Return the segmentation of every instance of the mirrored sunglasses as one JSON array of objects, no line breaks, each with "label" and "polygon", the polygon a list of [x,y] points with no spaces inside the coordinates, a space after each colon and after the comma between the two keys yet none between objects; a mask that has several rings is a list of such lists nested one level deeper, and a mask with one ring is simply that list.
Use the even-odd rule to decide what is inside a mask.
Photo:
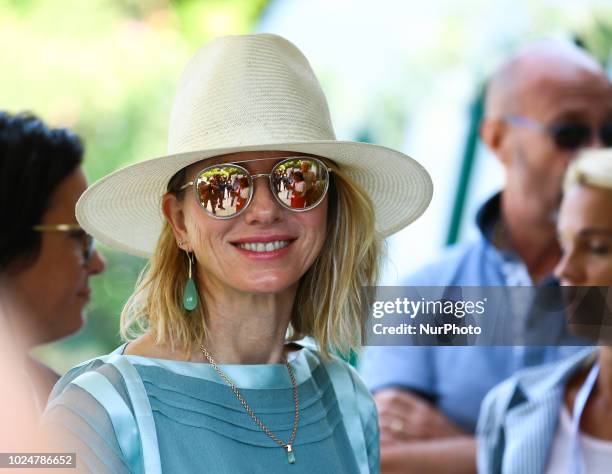
[{"label": "mirrored sunglasses", "polygon": [[295,212],[303,212],[314,208],[322,202],[328,190],[331,170],[319,159],[303,156],[293,156],[282,159],[274,165],[269,173],[252,174],[244,167],[240,163],[277,159],[279,158],[266,158],[211,165],[198,172],[194,180],[182,185],[181,190],[192,187],[196,198],[202,207],[210,216],[220,219],[227,219],[240,215],[249,205],[254,195],[254,179],[268,177],[270,192],[281,206]]}]

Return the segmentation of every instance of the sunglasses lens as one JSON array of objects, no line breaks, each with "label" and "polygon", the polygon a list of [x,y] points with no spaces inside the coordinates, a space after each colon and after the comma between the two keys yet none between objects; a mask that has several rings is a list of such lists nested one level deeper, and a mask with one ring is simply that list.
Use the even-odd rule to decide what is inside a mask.
[{"label": "sunglasses lens", "polygon": [[93,255],[94,247],[94,240],[92,236],[88,234],[86,234],[86,236],[84,240],[84,247],[83,252],[84,260],[85,264],[89,264],[90,261]]},{"label": "sunglasses lens", "polygon": [[88,265],[91,259],[93,252],[93,246],[94,241],[92,236],[88,234],[83,230],[74,230],[69,233],[71,238],[80,243],[82,247],[83,261],[84,265]]},{"label": "sunglasses lens", "polygon": [[590,130],[588,126],[576,123],[574,124],[569,123],[567,124],[559,124],[553,128],[553,135],[555,143],[560,149],[567,150],[575,150],[585,145],[590,140]]},{"label": "sunglasses lens", "polygon": [[306,210],[314,208],[323,200],[329,185],[329,174],[326,166],[319,160],[306,157],[293,157],[277,163],[272,171],[272,180],[273,192],[277,199],[284,207],[295,210]]},{"label": "sunglasses lens", "polygon": [[605,123],[601,126],[600,133],[600,139],[602,143],[605,147],[612,147],[612,122],[608,122],[610,123]]},{"label": "sunglasses lens", "polygon": [[245,169],[231,164],[226,164],[207,168],[201,172],[196,179],[197,196],[202,207],[207,213],[216,217],[231,217],[237,214],[243,209],[250,199],[253,187],[250,177]]},{"label": "sunglasses lens", "polygon": [[[293,157],[278,162],[272,169],[270,173],[272,191],[277,200],[283,207],[293,210],[309,210],[316,206],[323,200],[329,185],[329,174],[326,166],[320,160],[304,157]],[[195,179],[196,194],[201,206],[208,214],[218,218],[230,218],[241,212],[249,203],[253,192],[253,178],[245,168],[236,164],[228,163],[209,167],[203,170]]]}]

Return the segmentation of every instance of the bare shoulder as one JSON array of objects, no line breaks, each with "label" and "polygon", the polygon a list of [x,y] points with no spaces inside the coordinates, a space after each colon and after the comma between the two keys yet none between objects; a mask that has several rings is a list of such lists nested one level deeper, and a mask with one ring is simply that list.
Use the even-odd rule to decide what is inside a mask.
[{"label": "bare shoulder", "polygon": [[136,339],[132,341],[128,342],[124,349],[123,354],[126,355],[130,355],[149,356],[150,346],[151,337],[149,333],[145,333]]},{"label": "bare shoulder", "polygon": [[124,349],[123,355],[134,355],[152,358],[176,360],[188,360],[187,356],[176,351],[172,351],[164,345],[160,345],[156,343],[155,338],[149,331],[136,339],[128,343]]}]

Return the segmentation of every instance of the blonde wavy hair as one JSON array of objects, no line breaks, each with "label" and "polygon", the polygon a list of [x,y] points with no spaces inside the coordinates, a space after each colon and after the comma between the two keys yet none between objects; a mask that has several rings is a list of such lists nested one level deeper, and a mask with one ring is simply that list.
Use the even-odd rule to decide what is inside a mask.
[{"label": "blonde wavy hair", "polygon": [[[327,358],[332,351],[346,355],[360,347],[363,339],[366,319],[372,296],[371,287],[377,283],[384,239],[375,232],[374,208],[368,195],[336,166],[325,160],[332,169],[328,198],[327,235],[319,255],[300,280],[292,311],[289,340],[294,341],[310,336],[317,342],[323,355]],[[166,220],[163,226],[156,250],[141,274],[134,292],[125,305],[121,314],[120,333],[124,340],[132,340],[148,330],[152,330],[158,344],[166,344],[189,353],[203,340],[207,330],[207,308],[204,295],[200,294],[200,304],[189,314],[182,307],[182,297],[188,276],[188,262],[184,252],[177,245],[171,228]],[[170,180],[167,190],[183,200],[185,192],[178,190],[186,175],[183,169]]]},{"label": "blonde wavy hair", "polygon": [[568,167],[564,180],[564,189],[566,192],[572,187],[576,185],[584,185],[612,190],[612,149],[584,150]]}]

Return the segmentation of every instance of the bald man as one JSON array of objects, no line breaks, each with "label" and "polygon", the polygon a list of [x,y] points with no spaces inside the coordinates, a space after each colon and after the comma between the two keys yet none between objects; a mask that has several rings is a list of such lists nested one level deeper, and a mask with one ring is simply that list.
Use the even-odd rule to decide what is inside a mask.
[{"label": "bald man", "polygon": [[[504,189],[484,204],[476,217],[480,233],[477,239],[454,246],[407,280],[404,285],[425,286],[474,285],[491,286],[553,285],[551,273],[561,254],[556,238],[555,220],[561,197],[561,180],[569,161],[584,147],[612,146],[612,90],[602,68],[588,54],[572,45],[553,42],[541,42],[524,48],[499,68],[489,82],[480,137],[504,167],[506,182]],[[489,389],[521,368],[558,360],[582,348],[552,345],[544,347],[369,347],[363,355],[361,371],[377,402],[380,417],[382,468],[385,473],[475,472],[474,433],[481,401]],[[576,340],[566,332],[564,319],[560,316],[556,327],[547,327],[551,334],[559,334],[556,344],[575,344]],[[524,328],[537,326],[526,311]]]}]

